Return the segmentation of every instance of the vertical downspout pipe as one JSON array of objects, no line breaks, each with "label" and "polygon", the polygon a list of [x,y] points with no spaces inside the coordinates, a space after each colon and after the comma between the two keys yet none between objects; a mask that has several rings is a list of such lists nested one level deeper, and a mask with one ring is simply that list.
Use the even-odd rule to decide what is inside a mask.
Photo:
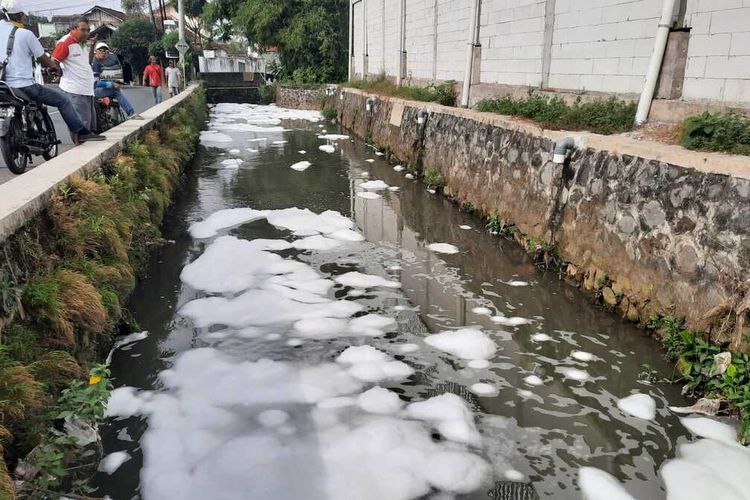
[{"label": "vertical downspout pipe", "polygon": [[368,64],[368,37],[367,14],[368,4],[367,0],[362,0],[363,12],[363,80],[367,80],[369,71]]},{"label": "vertical downspout pipe", "polygon": [[354,47],[353,40],[353,6],[354,2],[353,0],[349,0],[349,25],[348,48],[348,80],[354,80],[354,56],[353,51]]},{"label": "vertical downspout pipe", "polygon": [[663,0],[662,12],[656,35],[654,49],[651,56],[642,93],[638,105],[635,121],[635,125],[641,125],[647,120],[655,91],[666,47],[667,41],[673,18],[676,0]]},{"label": "vertical downspout pipe", "polygon": [[468,109],[469,103],[469,95],[471,83],[471,77],[473,68],[474,50],[478,43],[478,31],[480,7],[481,0],[474,0],[472,8],[472,12],[470,20],[470,25],[469,38],[463,84],[461,106]]},{"label": "vertical downspout pipe", "polygon": [[398,64],[397,85],[402,86],[402,80],[405,76],[404,71],[404,61],[405,39],[405,0],[400,0],[400,24],[399,41]]}]

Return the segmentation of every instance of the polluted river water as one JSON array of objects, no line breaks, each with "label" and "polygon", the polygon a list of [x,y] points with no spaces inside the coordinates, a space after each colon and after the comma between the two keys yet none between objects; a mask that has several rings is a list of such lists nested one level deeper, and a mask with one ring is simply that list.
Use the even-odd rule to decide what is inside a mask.
[{"label": "polluted river water", "polygon": [[[739,483],[750,466],[750,453],[735,444],[731,426],[705,418],[678,414],[669,409],[686,405],[677,386],[661,381],[672,375],[654,339],[593,305],[554,274],[539,271],[517,244],[487,233],[481,220],[426,189],[378,151],[324,121],[317,112],[225,103],[213,106],[200,151],[165,224],[165,236],[172,240],[153,256],[148,277],[141,281],[129,308],[145,331],[120,341],[110,358],[115,388],[107,407],[110,420],[102,428],[105,455],[95,479],[96,495],[120,499],[400,499],[749,498]],[[645,365],[655,382],[641,380]]]}]

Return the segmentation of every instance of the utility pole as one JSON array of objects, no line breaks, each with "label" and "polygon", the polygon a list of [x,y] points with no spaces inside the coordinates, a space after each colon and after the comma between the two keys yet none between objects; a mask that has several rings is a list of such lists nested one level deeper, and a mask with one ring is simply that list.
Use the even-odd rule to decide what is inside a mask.
[{"label": "utility pole", "polygon": [[185,59],[185,55],[188,45],[185,39],[185,9],[184,0],[178,0],[178,28],[179,40],[177,46],[179,54],[179,63],[182,74],[183,86],[186,84]]}]

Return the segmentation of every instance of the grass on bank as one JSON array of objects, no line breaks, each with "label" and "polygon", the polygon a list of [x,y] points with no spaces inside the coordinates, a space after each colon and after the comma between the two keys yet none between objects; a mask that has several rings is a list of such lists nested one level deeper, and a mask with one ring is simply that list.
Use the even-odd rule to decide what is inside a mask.
[{"label": "grass on bank", "polygon": [[737,113],[715,113],[705,112],[699,115],[687,118],[683,123],[680,144],[687,149],[721,152],[743,155],[750,155],[750,118]]},{"label": "grass on bank", "polygon": [[398,86],[392,82],[386,79],[385,75],[381,75],[367,80],[353,80],[343,84],[344,87],[355,88],[378,94],[425,102],[434,102],[448,106],[455,106],[457,97],[453,81],[448,81],[441,84],[437,84],[426,86],[412,86],[406,85]]},{"label": "grass on bank", "polygon": [[585,102],[578,100],[570,106],[561,97],[548,97],[538,94],[531,93],[526,99],[516,99],[510,96],[492,99],[483,99],[477,105],[477,110],[485,112],[492,112],[505,115],[525,117],[536,121],[542,126],[549,129],[572,130],[585,130],[606,135],[629,131],[633,129],[637,105],[613,97],[608,99]]},{"label": "grass on bank", "polygon": [[[739,416],[741,424],[738,434],[738,440],[745,445],[750,444],[750,353],[728,352],[728,345],[720,345],[712,342],[704,332],[687,329],[683,318],[679,319],[672,316],[666,317],[651,317],[649,327],[656,330],[659,334],[668,359],[674,362],[677,381],[683,383],[683,394],[689,396],[702,396],[723,400],[729,412],[734,412]],[[722,374],[720,372],[716,356],[723,353],[731,359]]]},{"label": "grass on bank", "polygon": [[[199,131],[207,115],[203,94],[199,91],[157,128],[130,145],[99,173],[88,178],[75,177],[59,187],[47,210],[2,245],[0,276],[0,450],[7,462],[0,459],[0,499],[57,497],[62,494],[87,495],[86,479],[73,477],[71,469],[81,473],[91,470],[73,452],[79,448],[66,437],[51,434],[51,421],[69,416],[92,425],[101,414],[109,391],[106,370],[95,363],[106,354],[120,325],[129,320],[124,305],[135,286],[136,277],[144,273],[150,249],[161,241],[160,225],[173,193],[181,178],[182,167],[195,151]],[[28,456],[33,465],[42,470],[17,493],[8,472],[18,459]],[[92,379],[83,378],[90,368]]]}]

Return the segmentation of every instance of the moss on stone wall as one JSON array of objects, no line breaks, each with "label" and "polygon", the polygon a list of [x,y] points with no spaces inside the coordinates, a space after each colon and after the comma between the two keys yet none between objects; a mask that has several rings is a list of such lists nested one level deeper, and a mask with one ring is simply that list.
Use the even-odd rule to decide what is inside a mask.
[{"label": "moss on stone wall", "polygon": [[[60,186],[45,211],[0,246],[0,451],[4,450],[9,467],[48,437],[51,418],[56,418],[56,400],[64,388],[81,383],[81,376],[110,349],[114,336],[128,320],[125,303],[135,287],[136,279],[145,269],[150,249],[161,242],[160,225],[175,189],[179,185],[184,167],[192,157],[197,147],[199,131],[207,118],[204,92],[197,90],[154,129],[141,136],[99,172],[86,178],[76,176]],[[12,484],[4,466],[0,470],[0,499],[15,498]]]}]

